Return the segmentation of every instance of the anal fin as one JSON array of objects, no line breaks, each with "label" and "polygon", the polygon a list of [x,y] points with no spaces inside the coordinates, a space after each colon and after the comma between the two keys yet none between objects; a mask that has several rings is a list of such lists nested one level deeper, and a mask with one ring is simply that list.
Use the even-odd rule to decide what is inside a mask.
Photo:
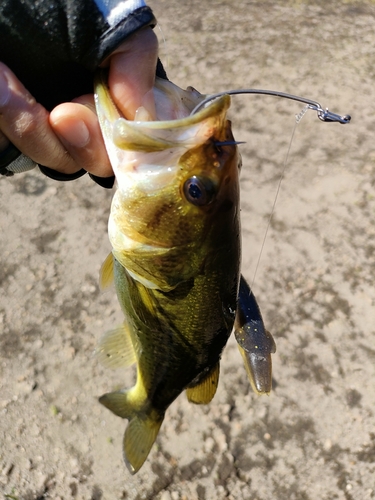
[{"label": "anal fin", "polygon": [[220,370],[220,366],[219,361],[212,370],[200,381],[195,386],[186,388],[186,394],[189,401],[196,404],[208,404],[213,398],[216,392],[218,384]]}]

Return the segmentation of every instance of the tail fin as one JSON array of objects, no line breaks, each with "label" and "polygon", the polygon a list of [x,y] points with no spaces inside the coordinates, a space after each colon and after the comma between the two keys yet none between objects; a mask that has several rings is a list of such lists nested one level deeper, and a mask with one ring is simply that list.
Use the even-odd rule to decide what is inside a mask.
[{"label": "tail fin", "polygon": [[164,415],[151,408],[147,411],[130,400],[134,399],[128,396],[130,391],[116,391],[118,392],[108,393],[99,398],[99,402],[105,406],[119,417],[128,419],[129,423],[124,434],[123,445],[123,456],[126,465],[131,474],[135,474],[141,467],[147,458],[154,443],[164,418]]},{"label": "tail fin", "polygon": [[122,418],[131,420],[134,412],[133,407],[129,404],[128,399],[128,391],[115,391],[117,392],[107,393],[99,398],[99,402],[111,411],[116,415]]},{"label": "tail fin", "polygon": [[135,416],[129,423],[124,435],[123,444],[123,456],[126,465],[131,474],[135,474],[141,467],[147,458],[157,436],[164,417],[163,415],[160,420],[154,420],[146,416]]}]

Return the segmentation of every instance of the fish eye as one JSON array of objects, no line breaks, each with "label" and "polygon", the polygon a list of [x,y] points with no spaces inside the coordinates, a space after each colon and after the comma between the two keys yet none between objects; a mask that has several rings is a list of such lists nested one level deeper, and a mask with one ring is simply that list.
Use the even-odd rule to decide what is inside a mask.
[{"label": "fish eye", "polygon": [[205,177],[193,176],[186,181],[183,188],[186,199],[191,203],[198,206],[203,206],[209,204],[213,200],[215,193],[215,187],[213,183],[209,178]]}]

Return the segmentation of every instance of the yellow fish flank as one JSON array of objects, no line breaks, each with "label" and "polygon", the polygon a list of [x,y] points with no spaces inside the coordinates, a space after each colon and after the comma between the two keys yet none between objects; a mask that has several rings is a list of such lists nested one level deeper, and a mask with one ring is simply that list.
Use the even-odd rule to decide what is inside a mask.
[{"label": "yellow fish flank", "polygon": [[[141,109],[135,121],[128,121],[120,116],[109,95],[105,78],[102,73],[96,81],[96,105],[101,128],[117,182],[117,190],[114,195],[109,222],[109,236],[113,252],[102,267],[102,286],[107,285],[113,275],[117,293],[125,318],[124,326],[105,335],[98,346],[99,356],[109,366],[137,364],[137,381],[133,388],[106,394],[99,401],[117,415],[129,421],[124,437],[123,448],[125,462],[131,473],[136,473],[144,463],[155,440],[169,405],[185,390],[190,401],[206,405],[213,398],[218,384],[220,355],[234,326],[240,278],[239,170],[239,156],[226,115],[230,102],[229,95],[217,99],[190,117],[190,112],[203,97],[192,89],[183,91],[169,81],[157,80],[155,90],[157,120],[151,121],[146,111]],[[273,343],[265,355],[265,378],[270,378],[270,352],[275,352]],[[240,347],[246,364],[246,342]],[[270,381],[265,386],[258,392],[270,392]]]}]

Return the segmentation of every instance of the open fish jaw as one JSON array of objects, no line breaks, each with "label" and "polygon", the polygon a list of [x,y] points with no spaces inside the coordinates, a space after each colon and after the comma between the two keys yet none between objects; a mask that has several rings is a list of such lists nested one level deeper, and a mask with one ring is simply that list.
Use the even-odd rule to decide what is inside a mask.
[{"label": "open fish jaw", "polygon": [[129,121],[121,116],[111,98],[103,77],[96,86],[96,100],[97,112],[108,154],[115,174],[119,189],[124,192],[133,189],[133,185],[142,185],[147,190],[157,189],[162,185],[172,182],[178,167],[179,158],[188,150],[203,144],[213,135],[214,130],[221,128],[230,104],[230,97],[226,95],[214,101],[194,115],[190,115],[191,110],[205,97],[192,88],[185,90],[181,89],[169,81],[157,79],[155,87],[157,115],[163,119],[155,121]]},{"label": "open fish jaw", "polygon": [[[115,257],[132,275],[146,286],[167,291],[176,286],[180,281],[188,279],[195,275],[203,264],[206,237],[217,212],[225,203],[238,206],[238,155],[236,145],[224,146],[220,152],[215,144],[233,139],[226,113],[230,105],[230,96],[224,96],[214,101],[194,115],[188,115],[203,97],[193,89],[183,91],[169,81],[157,80],[156,91],[159,98],[158,111],[164,118],[166,114],[185,117],[172,120],[139,122],[126,120],[122,118],[111,99],[105,81],[101,80],[96,87],[96,99],[99,118],[109,156],[116,176],[118,188],[113,199],[109,223],[109,236]],[[184,190],[189,179],[201,179],[209,184],[215,192],[214,201],[205,207],[195,206],[186,199]]]}]

